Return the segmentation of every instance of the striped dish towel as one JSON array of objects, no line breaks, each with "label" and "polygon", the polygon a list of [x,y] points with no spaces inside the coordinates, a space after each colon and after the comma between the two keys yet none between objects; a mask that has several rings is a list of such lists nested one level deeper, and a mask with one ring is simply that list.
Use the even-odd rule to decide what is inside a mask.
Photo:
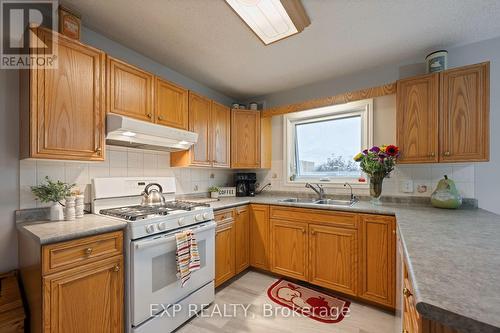
[{"label": "striped dish towel", "polygon": [[190,277],[191,273],[199,269],[200,267],[200,260],[196,238],[191,230],[187,230],[182,232],[176,233],[176,239],[177,249],[176,253],[177,271],[177,276],[181,281],[181,287],[185,286]]}]

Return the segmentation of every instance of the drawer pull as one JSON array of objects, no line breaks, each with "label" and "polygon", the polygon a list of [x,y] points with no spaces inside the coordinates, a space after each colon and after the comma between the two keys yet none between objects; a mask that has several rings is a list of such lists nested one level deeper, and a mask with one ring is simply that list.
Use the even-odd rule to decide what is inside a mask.
[{"label": "drawer pull", "polygon": [[148,118],[152,118],[152,114],[150,113],[148,113],[147,116]]},{"label": "drawer pull", "polygon": [[448,151],[446,151],[445,153],[444,151],[444,156],[449,156],[452,154]]},{"label": "drawer pull", "polygon": [[88,257],[89,256],[92,254],[93,250],[92,248],[89,248],[85,249],[85,253]]},{"label": "drawer pull", "polygon": [[412,294],[409,289],[405,288],[403,288],[403,294],[405,297],[409,297],[413,295]]},{"label": "drawer pull", "polygon": [[113,268],[114,273],[115,272],[119,272],[120,270],[120,266],[119,265],[115,265]]},{"label": "drawer pull", "polygon": [[158,120],[160,120],[160,121],[165,119],[160,115],[158,116]]}]

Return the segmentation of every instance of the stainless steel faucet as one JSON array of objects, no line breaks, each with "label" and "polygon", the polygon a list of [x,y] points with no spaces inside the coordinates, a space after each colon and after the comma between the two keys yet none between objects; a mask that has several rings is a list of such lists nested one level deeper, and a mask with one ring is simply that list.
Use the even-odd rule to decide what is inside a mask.
[{"label": "stainless steel faucet", "polygon": [[323,200],[325,194],[323,186],[319,184],[314,184],[306,183],[305,187],[311,189],[317,193],[319,200]]},{"label": "stainless steel faucet", "polygon": [[351,185],[350,184],[346,182],[345,184],[344,182],[344,187],[345,187],[349,186],[350,190],[350,199],[351,201],[355,200],[355,197],[353,193],[353,189]]}]

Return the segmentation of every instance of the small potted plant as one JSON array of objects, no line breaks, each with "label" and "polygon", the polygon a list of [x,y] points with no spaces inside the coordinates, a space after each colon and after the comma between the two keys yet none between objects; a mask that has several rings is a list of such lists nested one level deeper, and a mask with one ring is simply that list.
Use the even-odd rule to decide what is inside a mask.
[{"label": "small potted plant", "polygon": [[71,195],[71,189],[76,185],[58,181],[52,181],[47,175],[45,178],[45,183],[37,186],[32,186],[31,189],[32,193],[42,202],[45,203],[51,202],[52,204],[50,208],[50,221],[57,221],[64,220],[63,206],[61,202],[65,197]]},{"label": "small potted plant", "polygon": [[213,199],[219,198],[219,191],[220,191],[219,187],[216,186],[212,186],[208,188],[208,192],[210,193],[211,198],[215,198]]},{"label": "small potted plant", "polygon": [[354,158],[355,161],[360,163],[361,170],[370,178],[370,194],[373,204],[380,204],[380,198],[382,191],[382,186],[384,178],[392,172],[400,155],[398,146],[391,145],[385,146],[374,146],[370,149],[366,149],[359,153]]}]

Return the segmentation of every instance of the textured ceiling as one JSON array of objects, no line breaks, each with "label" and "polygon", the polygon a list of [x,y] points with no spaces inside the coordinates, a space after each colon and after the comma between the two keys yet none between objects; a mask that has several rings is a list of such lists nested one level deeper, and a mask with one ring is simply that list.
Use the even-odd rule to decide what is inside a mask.
[{"label": "textured ceiling", "polygon": [[61,0],[62,3],[82,14],[84,25],[145,55],[195,80],[232,97],[245,98],[276,92],[354,72],[367,68],[411,58],[433,48],[469,43],[494,37],[500,36],[500,0],[302,0],[312,24],[300,34],[265,47],[223,0]]}]

